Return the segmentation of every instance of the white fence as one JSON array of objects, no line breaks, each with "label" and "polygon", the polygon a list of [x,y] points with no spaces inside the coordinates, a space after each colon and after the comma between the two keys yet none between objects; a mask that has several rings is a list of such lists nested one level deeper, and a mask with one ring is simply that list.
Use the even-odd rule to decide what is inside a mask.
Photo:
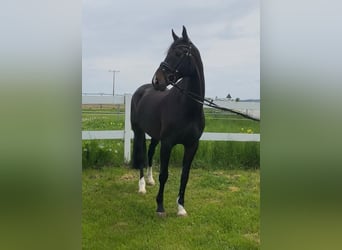
[{"label": "white fence", "polygon": [[[127,164],[131,158],[131,140],[134,136],[132,129],[131,131],[130,117],[130,113],[131,109],[130,105],[132,96],[130,94],[126,94],[123,96],[82,96],[82,104],[125,104],[125,123],[124,130],[98,131],[82,131],[82,140],[112,139],[124,139],[124,159]],[[199,140],[210,141],[245,141],[243,142],[251,141],[260,142],[260,134],[231,133],[220,133],[204,132]],[[260,107],[257,103],[237,102],[229,102],[219,103],[215,101],[218,105],[233,109],[242,111],[249,114],[252,113],[257,115],[255,116],[260,116]]]},{"label": "white fence", "polygon": [[255,118],[260,119],[260,102],[238,102],[226,100],[216,100],[213,102],[219,106],[220,106],[231,109],[240,111],[241,112],[245,114]]}]

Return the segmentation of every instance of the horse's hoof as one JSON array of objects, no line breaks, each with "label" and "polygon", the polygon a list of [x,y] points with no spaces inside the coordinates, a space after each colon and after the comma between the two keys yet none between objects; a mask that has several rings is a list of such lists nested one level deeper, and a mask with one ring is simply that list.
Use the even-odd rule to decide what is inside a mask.
[{"label": "horse's hoof", "polygon": [[166,216],[166,212],[156,212],[157,216],[161,218],[165,218]]},{"label": "horse's hoof", "polygon": [[155,181],[153,179],[151,180],[147,180],[147,185],[154,186],[155,185]]},{"label": "horse's hoof", "polygon": [[178,210],[177,214],[178,216],[183,217],[187,216],[187,212],[186,211],[182,205],[178,204]]},{"label": "horse's hoof", "polygon": [[143,176],[139,181],[139,191],[138,192],[142,194],[145,194],[146,192],[145,184],[145,180]]},{"label": "horse's hoof", "polygon": [[185,212],[186,213],[182,213],[178,212],[177,215],[177,216],[181,217],[185,217],[189,215]]},{"label": "horse's hoof", "polygon": [[142,189],[144,190],[139,190],[138,193],[140,194],[144,194],[142,195],[146,194],[146,190]]}]

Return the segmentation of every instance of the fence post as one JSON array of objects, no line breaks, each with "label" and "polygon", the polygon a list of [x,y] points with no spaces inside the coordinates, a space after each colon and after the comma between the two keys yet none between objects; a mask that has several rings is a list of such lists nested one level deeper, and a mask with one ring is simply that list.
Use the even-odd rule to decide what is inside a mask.
[{"label": "fence post", "polygon": [[124,161],[127,165],[130,162],[131,158],[131,134],[131,125],[130,121],[131,105],[131,101],[132,95],[130,94],[126,94],[124,95],[125,111],[125,118],[124,137]]}]

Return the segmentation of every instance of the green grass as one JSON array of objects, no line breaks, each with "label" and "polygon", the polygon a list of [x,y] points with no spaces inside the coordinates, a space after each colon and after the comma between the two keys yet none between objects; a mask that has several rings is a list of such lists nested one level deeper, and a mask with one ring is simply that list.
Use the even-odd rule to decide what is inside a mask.
[{"label": "green grass", "polygon": [[218,132],[241,133],[260,133],[260,123],[256,121],[246,119],[236,115],[232,114],[227,114],[227,112],[212,110],[205,109],[205,115],[206,123],[205,132]]},{"label": "green grass", "polygon": [[104,113],[100,112],[96,111],[98,112],[90,112],[92,113],[84,112],[82,115],[82,130],[123,130],[124,128],[124,114],[110,113]]},{"label": "green grass", "polygon": [[[229,168],[233,169],[240,168],[244,169],[249,168],[259,168],[260,156],[260,144],[257,142],[221,142],[201,141],[198,152],[192,164],[196,166],[215,168]],[[108,165],[115,166],[121,166],[123,163],[123,140],[97,140],[95,141],[82,141],[82,156],[83,168],[93,167],[98,168]],[[260,123],[258,122],[242,118],[236,115],[227,114],[226,112],[220,112],[213,110],[205,109],[206,123],[205,132],[219,132],[242,133],[260,133]],[[101,109],[84,109],[82,115],[82,130],[120,130],[124,129],[124,115],[114,109],[105,108]],[[178,145],[173,148],[170,163],[180,166],[182,161],[183,149],[182,145]],[[159,162],[159,146],[156,151],[155,158],[157,165]],[[118,111],[123,112],[122,108]]]},{"label": "green grass", "polygon": [[[220,132],[243,133],[259,133],[260,126],[258,122],[242,118],[236,115],[231,115],[224,112],[218,112],[210,110],[205,110],[206,121],[205,132]],[[83,109],[82,116],[82,130],[120,130],[124,129],[124,113],[120,113],[115,110],[111,109]]]},{"label": "green grass", "polygon": [[[83,168],[82,177],[82,241],[83,249],[205,249],[260,249],[259,230],[260,197],[259,178],[260,144],[255,142],[213,142],[201,141],[199,149],[193,162],[185,199],[185,205],[189,216],[184,218],[177,217],[176,197],[178,193],[183,149],[181,145],[176,145],[171,154],[169,179],[165,189],[165,207],[167,214],[167,218],[158,218],[155,213],[156,206],[155,199],[158,187],[158,170],[153,171],[157,185],[153,187],[148,186],[146,195],[138,195],[138,171],[123,167],[123,140],[83,140],[82,145],[82,163]],[[259,123],[241,118],[235,115],[227,115],[227,113],[206,110],[206,132],[259,133],[260,129]],[[124,115],[112,108],[83,109],[82,118],[82,130],[122,130],[124,126]],[[159,166],[159,145],[154,160],[155,165]]]},{"label": "green grass", "polygon": [[[177,249],[260,249],[259,230],[259,215],[260,209],[259,200],[259,170],[253,170],[246,171],[221,169],[215,170],[194,167],[191,171],[185,199],[185,207],[189,215],[184,218],[177,217],[176,199],[179,186],[180,168],[171,166],[168,181],[165,188],[165,207],[167,214],[166,218],[160,218],[156,216],[155,211],[156,205],[155,201],[158,185],[151,187],[147,185],[147,195],[138,195],[138,171],[122,167],[106,167],[99,169],[85,169],[82,173],[82,245],[83,249]],[[157,181],[158,170],[154,171],[154,176]]]}]

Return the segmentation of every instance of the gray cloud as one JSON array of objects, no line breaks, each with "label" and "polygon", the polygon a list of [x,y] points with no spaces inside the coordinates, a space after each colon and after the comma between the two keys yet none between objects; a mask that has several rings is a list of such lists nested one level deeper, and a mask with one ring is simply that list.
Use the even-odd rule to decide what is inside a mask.
[{"label": "gray cloud", "polygon": [[229,92],[235,97],[246,98],[259,98],[259,62],[260,58],[259,47],[259,1],[217,0],[209,1],[205,0],[175,1],[163,2],[154,0],[140,1],[107,1],[84,0],[83,17],[83,92],[111,92],[111,81],[112,77],[108,70],[113,68],[121,70],[117,77],[117,93],[132,92],[140,85],[149,81],[160,62],[164,59],[166,50],[172,41],[171,28],[180,35],[182,25],[186,25],[190,37],[200,50],[205,68],[207,91],[207,96],[222,96]]}]

